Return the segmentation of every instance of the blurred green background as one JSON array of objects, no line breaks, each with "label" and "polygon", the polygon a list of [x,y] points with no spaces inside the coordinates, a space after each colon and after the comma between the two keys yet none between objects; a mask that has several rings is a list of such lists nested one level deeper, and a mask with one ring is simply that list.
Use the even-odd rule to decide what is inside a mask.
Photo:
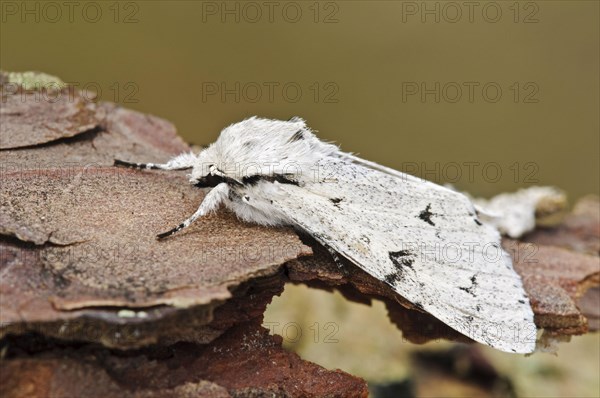
[{"label": "blurred green background", "polygon": [[200,144],[212,142],[224,126],[253,114],[282,119],[299,114],[325,139],[339,143],[346,150],[360,153],[363,157],[440,182],[449,182],[473,194],[486,196],[538,183],[556,185],[566,190],[572,199],[599,191],[599,7],[597,1],[477,2],[468,7],[461,2],[269,2],[129,1],[74,2],[70,7],[60,2],[2,1],[1,68],[12,71],[41,70],[99,93],[101,98],[172,120],[185,140]]},{"label": "blurred green background", "polygon": [[[302,116],[321,138],[339,143],[344,150],[355,152],[366,158],[484,197],[533,185],[555,185],[565,190],[572,201],[588,193],[598,193],[600,177],[599,1],[470,2],[328,1],[267,2],[209,1],[106,1],[88,2],[1,1],[0,68],[10,71],[40,70],[99,94],[99,98],[172,120],[185,140],[199,145],[212,142],[224,126],[252,115],[286,119],[294,115]],[[365,310],[323,293],[292,287],[269,309],[267,320],[280,320],[291,314],[307,328],[316,321],[308,316],[318,310],[320,320],[340,324],[340,342],[332,345],[291,344],[306,358],[372,379],[396,380],[408,374],[404,353],[415,347],[402,341],[396,330],[384,332],[387,320],[382,309]],[[598,335],[561,346],[561,353],[586,365],[574,372],[571,364],[545,356],[526,358],[491,353],[497,364],[517,378],[521,394],[599,396]],[[347,330],[358,327],[353,339]],[[365,366],[366,356],[375,365]],[[367,323],[371,334],[364,332]]]}]

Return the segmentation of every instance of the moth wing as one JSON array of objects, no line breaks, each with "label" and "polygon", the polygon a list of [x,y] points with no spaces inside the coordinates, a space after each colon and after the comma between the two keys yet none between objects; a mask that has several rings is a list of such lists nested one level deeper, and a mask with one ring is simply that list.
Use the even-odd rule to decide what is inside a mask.
[{"label": "moth wing", "polygon": [[303,186],[282,184],[283,195],[273,197],[273,204],[299,227],[373,276],[387,283],[399,294],[456,330],[477,341],[507,352],[528,353],[534,351],[536,329],[531,308],[519,277],[513,269],[511,257],[500,247],[500,236],[496,228],[479,222],[473,205],[464,195],[424,180],[354,157],[350,159],[328,159],[319,164],[311,181]]}]

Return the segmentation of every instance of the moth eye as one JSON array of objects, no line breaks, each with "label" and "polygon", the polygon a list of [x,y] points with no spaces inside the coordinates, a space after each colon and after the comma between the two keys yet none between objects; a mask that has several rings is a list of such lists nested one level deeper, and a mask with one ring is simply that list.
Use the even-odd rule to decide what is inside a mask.
[{"label": "moth eye", "polygon": [[212,188],[223,182],[223,180],[221,177],[211,174],[207,174],[207,175],[196,180],[194,184],[197,187],[202,188],[206,188],[210,187]]}]

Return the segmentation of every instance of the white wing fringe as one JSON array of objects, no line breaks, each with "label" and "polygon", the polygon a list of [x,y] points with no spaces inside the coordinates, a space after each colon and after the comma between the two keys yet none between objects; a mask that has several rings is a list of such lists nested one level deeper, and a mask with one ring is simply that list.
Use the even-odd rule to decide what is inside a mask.
[{"label": "white wing fringe", "polygon": [[473,199],[482,220],[497,227],[501,233],[512,238],[518,238],[531,231],[537,226],[545,226],[558,223],[564,214],[567,206],[567,201],[565,193],[553,187],[531,187],[511,193],[502,193],[488,200],[484,199]]}]

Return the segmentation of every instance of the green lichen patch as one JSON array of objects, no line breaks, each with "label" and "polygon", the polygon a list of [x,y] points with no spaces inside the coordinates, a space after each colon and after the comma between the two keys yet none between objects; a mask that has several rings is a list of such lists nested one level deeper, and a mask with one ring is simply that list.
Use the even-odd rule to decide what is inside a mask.
[{"label": "green lichen patch", "polygon": [[25,90],[29,91],[52,90],[61,90],[67,86],[60,78],[44,73],[31,71],[23,72],[4,72],[0,72],[2,76],[0,80],[3,85],[8,84],[16,84],[20,86]]}]

